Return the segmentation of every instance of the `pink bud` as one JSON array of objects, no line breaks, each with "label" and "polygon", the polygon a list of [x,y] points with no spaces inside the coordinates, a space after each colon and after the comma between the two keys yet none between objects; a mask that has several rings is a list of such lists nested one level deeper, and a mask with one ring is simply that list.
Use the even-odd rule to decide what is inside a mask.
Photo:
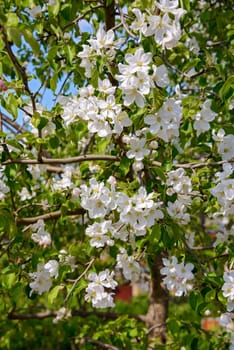
[{"label": "pink bud", "polygon": [[0,79],[0,91],[6,91],[8,88],[6,85],[4,80]]}]

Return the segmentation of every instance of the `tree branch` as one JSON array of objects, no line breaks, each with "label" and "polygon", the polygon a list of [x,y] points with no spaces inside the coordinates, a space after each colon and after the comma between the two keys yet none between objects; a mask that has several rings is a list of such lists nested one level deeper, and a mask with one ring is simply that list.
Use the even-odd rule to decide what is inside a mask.
[{"label": "tree branch", "polygon": [[[231,160],[225,160],[214,162],[197,162],[185,163],[181,163],[173,164],[173,167],[178,168],[185,168],[192,169],[209,166],[219,166],[228,163],[234,163],[234,158],[229,159]],[[161,167],[162,165],[162,163],[157,161],[153,161],[152,164],[158,167]]]},{"label": "tree branch", "polygon": [[105,30],[107,31],[115,27],[115,1],[113,0],[111,4],[107,6],[106,1],[107,0],[104,0],[104,6],[105,24]]},{"label": "tree branch", "polygon": [[34,113],[36,110],[36,103],[33,95],[29,88],[28,82],[28,78],[24,67],[20,64],[17,58],[13,52],[11,46],[10,42],[8,40],[7,34],[4,27],[2,26],[0,26],[0,31],[1,29],[3,39],[5,46],[5,48],[15,68],[20,75],[22,79],[24,86],[25,90],[29,95],[31,99],[33,111]]},{"label": "tree branch", "polygon": [[[39,220],[43,220],[45,221],[54,219],[58,219],[62,214],[62,212],[63,211],[60,210],[56,211],[40,215],[32,217],[16,218],[16,223],[17,225],[26,224],[31,224],[35,223]],[[85,214],[86,211],[82,208],[78,208],[77,210],[67,212],[66,216],[77,215],[81,215]]]},{"label": "tree branch", "polygon": [[[73,310],[71,313],[72,317],[83,317],[96,316],[103,320],[114,320],[126,314],[119,313],[109,312],[92,311],[80,310]],[[9,313],[8,315],[8,319],[15,320],[23,320],[40,319],[44,319],[54,317],[56,317],[58,312],[54,311],[46,310],[48,311],[37,313],[30,313],[26,314],[14,313]],[[144,316],[127,314],[129,318],[132,318],[144,322]]]},{"label": "tree branch", "polygon": [[12,120],[7,116],[1,112],[0,111],[0,115],[2,120],[3,121],[8,124],[13,128],[19,133],[23,133],[24,131],[24,130],[19,124]]},{"label": "tree branch", "polygon": [[8,159],[7,161],[3,162],[2,161],[2,165],[17,164],[24,164],[28,165],[33,164],[65,164],[78,163],[86,161],[96,161],[100,160],[109,161],[118,161],[121,159],[120,158],[116,156],[106,155],[85,155],[81,156],[64,158],[50,158],[42,157],[41,160],[35,159]]}]

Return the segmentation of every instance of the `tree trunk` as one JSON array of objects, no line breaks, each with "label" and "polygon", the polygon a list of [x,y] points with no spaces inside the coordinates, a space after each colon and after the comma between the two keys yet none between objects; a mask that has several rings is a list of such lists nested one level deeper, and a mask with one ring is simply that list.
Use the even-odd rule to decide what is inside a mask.
[{"label": "tree trunk", "polygon": [[149,338],[154,339],[152,338],[158,339],[161,343],[166,344],[166,321],[168,314],[168,293],[162,281],[162,275],[160,274],[160,270],[163,266],[162,261],[162,257],[164,257],[163,252],[152,258],[150,265],[151,273],[151,279],[150,302],[148,310],[146,317],[146,320],[149,325]]}]

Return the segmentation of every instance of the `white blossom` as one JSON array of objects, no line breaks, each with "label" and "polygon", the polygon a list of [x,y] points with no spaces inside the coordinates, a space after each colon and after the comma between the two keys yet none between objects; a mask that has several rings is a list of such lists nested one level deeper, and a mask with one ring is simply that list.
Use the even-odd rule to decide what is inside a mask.
[{"label": "white blossom", "polygon": [[47,247],[51,245],[51,237],[50,233],[47,232],[45,228],[45,224],[43,220],[41,219],[39,219],[36,223],[31,225],[31,228],[33,232],[31,236],[32,240],[37,243],[41,246],[43,247]]},{"label": "white blossom", "polygon": [[168,259],[164,258],[163,257],[163,262],[164,266],[160,271],[161,274],[166,276],[162,279],[166,285],[168,290],[173,292],[176,296],[181,296],[184,294],[186,295],[192,288],[191,280],[192,281],[194,277],[194,275],[192,272],[194,265],[190,263],[186,264],[182,262],[178,264],[178,259],[174,256],[173,256]]}]

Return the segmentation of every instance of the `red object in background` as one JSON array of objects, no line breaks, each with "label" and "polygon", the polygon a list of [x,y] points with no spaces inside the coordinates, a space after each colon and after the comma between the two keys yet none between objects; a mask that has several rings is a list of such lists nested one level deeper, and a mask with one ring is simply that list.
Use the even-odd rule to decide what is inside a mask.
[{"label": "red object in background", "polygon": [[126,302],[131,301],[132,297],[132,286],[128,284],[129,285],[121,285],[117,287],[115,296],[115,300],[119,300],[124,301]]},{"label": "red object in background", "polygon": [[213,331],[220,327],[220,324],[217,318],[203,318],[201,321],[201,328],[206,331]]}]

